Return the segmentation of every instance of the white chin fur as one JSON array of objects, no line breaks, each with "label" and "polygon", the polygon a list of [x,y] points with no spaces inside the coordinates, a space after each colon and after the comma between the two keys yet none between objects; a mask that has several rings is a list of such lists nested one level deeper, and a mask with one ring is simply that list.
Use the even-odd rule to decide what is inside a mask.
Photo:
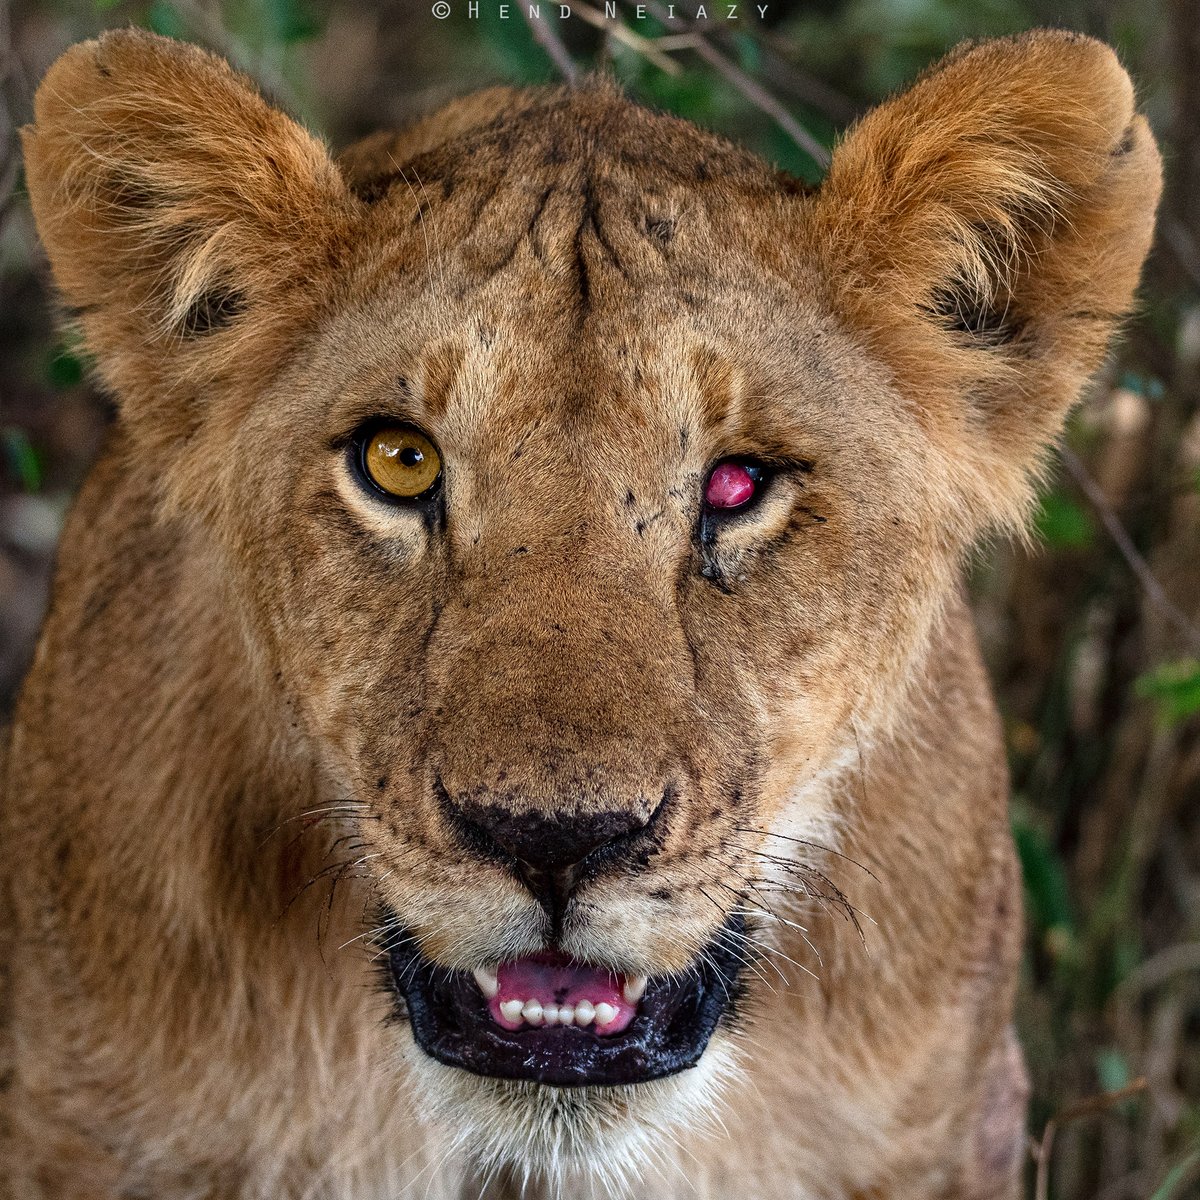
[{"label": "white chin fur", "polygon": [[409,1039],[403,1058],[415,1114],[448,1151],[443,1170],[457,1159],[483,1178],[506,1171],[519,1183],[545,1187],[555,1200],[619,1200],[623,1197],[674,1196],[687,1187],[688,1156],[674,1147],[696,1137],[721,1136],[720,1108],[723,1092],[739,1074],[737,1050],[726,1033],[717,1031],[696,1067],[658,1081],[619,1087],[578,1089],[551,1088],[525,1082],[482,1078],[430,1059]]}]

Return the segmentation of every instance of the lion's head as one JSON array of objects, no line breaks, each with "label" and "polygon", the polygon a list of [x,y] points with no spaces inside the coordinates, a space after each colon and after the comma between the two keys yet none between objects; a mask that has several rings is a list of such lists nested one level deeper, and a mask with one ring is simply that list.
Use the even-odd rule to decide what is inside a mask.
[{"label": "lion's head", "polygon": [[810,961],[796,914],[843,900],[822,870],[851,816],[842,780],[866,745],[901,728],[967,547],[986,529],[1019,524],[1040,458],[1130,299],[1150,232],[1158,159],[1121,67],[1098,43],[1055,33],[989,44],[954,57],[849,132],[822,187],[811,191],[721,139],[628,102],[612,85],[483,93],[394,138],[375,138],[340,161],[211,56],[132,32],[75,49],[49,75],[27,143],[32,199],[56,274],[118,402],[130,445],[159,464],[162,508],[208,531],[245,634],[246,661],[280,734],[320,760],[335,813],[357,828],[386,979],[408,1019],[393,1026],[394,1052],[431,1112],[468,1136],[480,1156],[555,1165],[627,1152],[702,1112],[736,1068],[742,1017],[763,993],[760,952]]}]

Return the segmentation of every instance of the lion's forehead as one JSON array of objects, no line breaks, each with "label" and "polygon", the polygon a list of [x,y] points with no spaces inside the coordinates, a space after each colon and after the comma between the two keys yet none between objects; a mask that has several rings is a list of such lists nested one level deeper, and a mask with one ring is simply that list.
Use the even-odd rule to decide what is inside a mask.
[{"label": "lion's forehead", "polygon": [[394,285],[400,294],[420,290],[435,307],[455,307],[491,320],[538,327],[542,338],[575,345],[595,334],[673,321],[677,315],[691,313],[699,324],[730,301],[761,306],[783,283],[762,262],[761,223],[755,219],[754,205],[737,196],[716,197],[671,186],[644,187],[634,178],[591,173],[596,168],[578,163],[569,175],[473,177],[448,198],[425,201],[423,192],[404,196],[367,242],[372,284]]},{"label": "lion's forehead", "polygon": [[581,183],[582,179],[631,181],[640,190],[677,185],[696,195],[707,186],[718,191],[731,186],[767,190],[804,188],[798,181],[788,181],[745,149],[673,116],[648,110],[631,101],[607,81],[598,78],[579,88],[517,90],[499,89],[469,97],[442,111],[438,120],[392,134],[378,134],[348,149],[340,159],[343,171],[354,192],[369,203],[383,205],[418,197],[427,207],[471,192],[472,184],[493,191],[504,181],[528,181],[541,187]]},{"label": "lion's forehead", "polygon": [[644,111],[598,83],[577,92],[521,94],[491,118],[429,148],[403,134],[351,153],[345,169],[357,191],[370,199],[363,227],[373,270],[407,276],[411,284],[432,283],[446,294],[483,304],[498,293],[506,311],[524,321],[546,323],[547,309],[555,311],[562,338],[575,338],[583,325],[658,299],[664,310],[704,307],[715,292],[764,273],[762,258],[784,194],[804,189],[739,148],[672,118]]}]

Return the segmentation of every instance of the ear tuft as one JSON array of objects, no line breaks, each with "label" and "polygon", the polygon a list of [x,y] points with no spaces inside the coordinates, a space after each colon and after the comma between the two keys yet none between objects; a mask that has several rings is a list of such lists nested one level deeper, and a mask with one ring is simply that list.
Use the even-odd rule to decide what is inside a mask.
[{"label": "ear tuft", "polygon": [[183,316],[181,333],[188,338],[201,337],[228,327],[247,307],[245,295],[231,287],[214,286],[211,290],[201,293],[191,304]]}]

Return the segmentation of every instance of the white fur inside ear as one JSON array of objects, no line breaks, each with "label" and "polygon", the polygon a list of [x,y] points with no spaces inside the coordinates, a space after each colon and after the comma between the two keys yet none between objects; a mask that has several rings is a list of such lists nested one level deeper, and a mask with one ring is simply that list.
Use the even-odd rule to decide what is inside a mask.
[{"label": "white fur inside ear", "polygon": [[724,1136],[721,1112],[724,1096],[742,1074],[735,1036],[719,1029],[695,1067],[669,1077],[638,1085],[604,1088],[553,1088],[531,1083],[482,1078],[427,1057],[408,1036],[401,1059],[412,1088],[413,1108],[434,1135],[445,1141],[447,1162],[465,1156],[485,1183],[503,1172],[514,1178],[520,1188],[542,1187],[556,1200],[630,1200],[650,1194],[689,1194],[690,1145],[698,1139]]}]

